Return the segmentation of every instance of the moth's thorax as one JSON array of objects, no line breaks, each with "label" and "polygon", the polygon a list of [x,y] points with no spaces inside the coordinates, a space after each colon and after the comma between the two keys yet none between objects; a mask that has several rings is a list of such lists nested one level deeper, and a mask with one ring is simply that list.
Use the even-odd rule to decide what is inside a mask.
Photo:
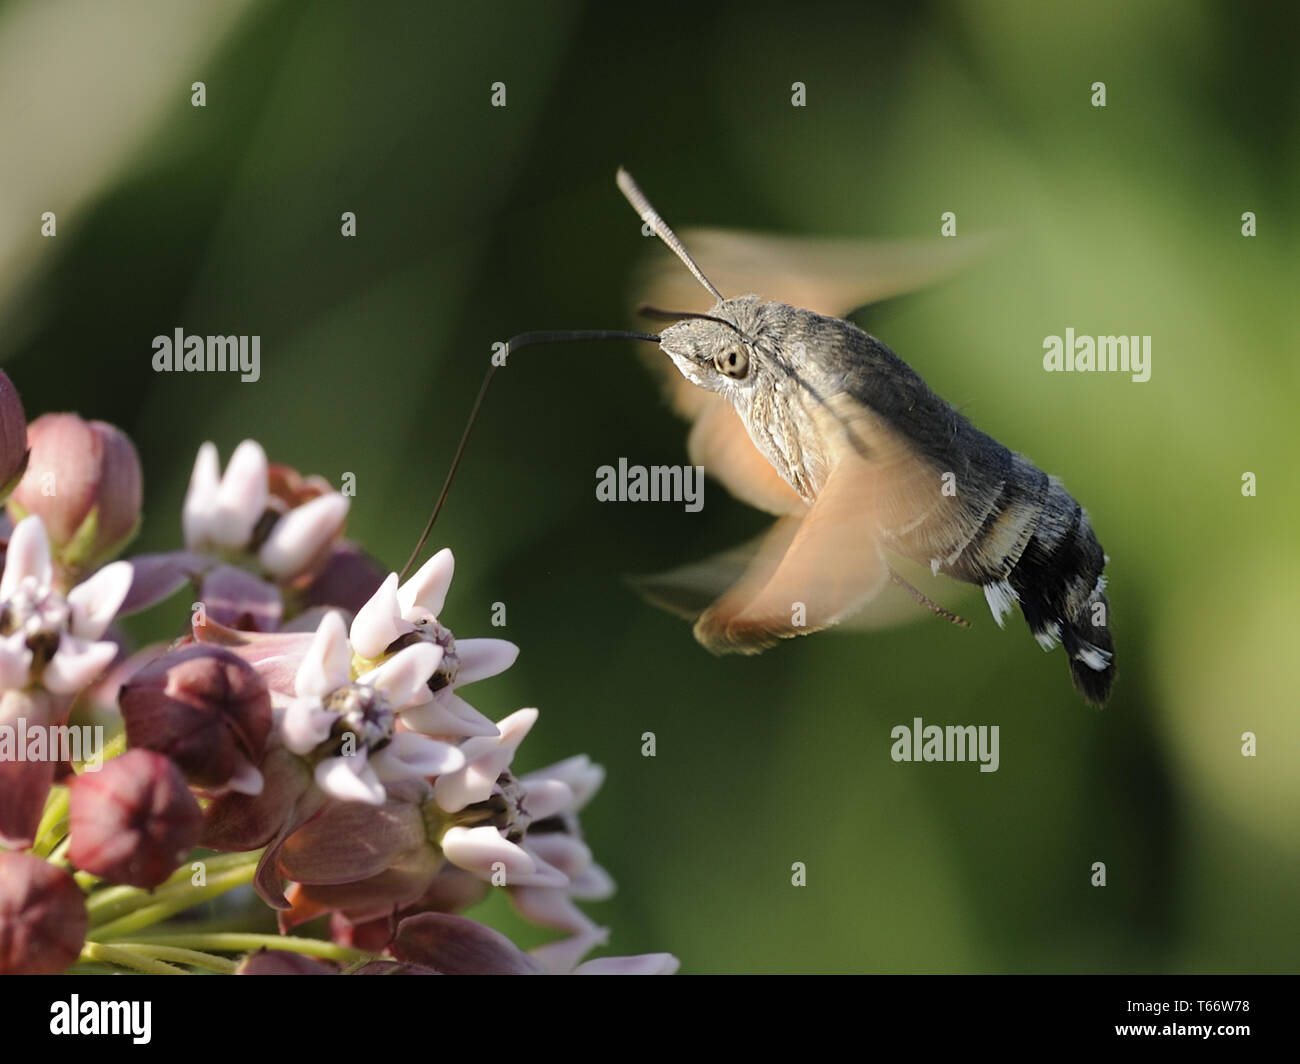
[{"label": "moth's thorax", "polygon": [[755,394],[752,401],[744,407],[736,405],[737,412],[754,444],[783,478],[808,504],[813,502],[823,486],[831,464],[830,451],[821,433],[818,420],[808,404],[808,394],[791,380],[777,380],[772,388]]},{"label": "moth's thorax", "polygon": [[[708,313],[721,321],[691,318],[669,327],[661,335],[661,348],[672,358],[680,373],[695,385],[723,396],[732,404],[756,447],[799,495],[811,504],[822,487],[833,461],[831,443],[824,433],[825,419],[820,408],[838,388],[818,362],[809,331],[814,314],[782,303],[761,301],[756,295],[717,302]],[[740,343],[749,358],[749,373],[737,380],[719,370],[718,359]]]}]

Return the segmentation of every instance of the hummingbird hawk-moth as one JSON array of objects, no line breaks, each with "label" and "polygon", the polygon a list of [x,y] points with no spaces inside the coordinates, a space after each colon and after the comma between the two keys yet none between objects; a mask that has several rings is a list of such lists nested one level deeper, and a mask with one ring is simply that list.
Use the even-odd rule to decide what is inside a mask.
[{"label": "hummingbird hawk-moth", "polygon": [[[653,342],[671,361],[669,394],[675,408],[691,421],[689,456],[741,500],[778,518],[761,542],[639,583],[647,597],[694,620],[694,637],[712,652],[754,654],[784,639],[862,618],[892,582],[935,613],[959,624],[966,623],[919,592],[892,565],[899,558],[981,588],[998,625],[1017,604],[1043,649],[1064,645],[1075,687],[1089,701],[1100,706],[1108,700],[1116,669],[1103,570],[1107,560],[1084,510],[1059,481],[983,432],[937,394],[888,346],[850,322],[814,307],[863,293],[860,248],[836,248],[841,271],[826,287],[789,271],[804,307],[748,295],[725,299],[623,169],[616,182],[648,228],[668,246],[716,301],[707,312],[642,311],[674,322],[658,334],[609,330],[538,331],[516,335],[493,357],[435,506],[402,574],[416,561],[443,506],[490,382],[509,354],[527,345],[629,338]],[[704,237],[737,277],[759,276],[773,256],[799,257],[800,245],[775,239],[738,241],[715,233]],[[904,254],[866,264],[875,297],[905,291],[935,274],[933,261]]]},{"label": "hummingbird hawk-moth", "polygon": [[[1103,571],[1107,560],[1083,508],[1058,480],[983,432],[937,394],[895,352],[848,320],[754,295],[726,298],[714,287],[626,172],[618,171],[618,186],[649,228],[671,248],[716,301],[706,313],[651,312],[676,319],[656,339],[680,376],[671,389],[678,409],[690,418],[689,456],[741,500],[777,516],[779,521],[746,560],[739,577],[697,615],[693,630],[698,641],[714,653],[756,653],[780,640],[830,627],[861,611],[892,581],[906,584],[891,567],[891,556],[926,564],[932,572],[981,586],[997,624],[1018,604],[1036,640],[1046,649],[1064,646],[1075,687],[1089,701],[1100,706],[1108,699],[1116,670]],[[917,593],[936,612],[953,617]]]}]

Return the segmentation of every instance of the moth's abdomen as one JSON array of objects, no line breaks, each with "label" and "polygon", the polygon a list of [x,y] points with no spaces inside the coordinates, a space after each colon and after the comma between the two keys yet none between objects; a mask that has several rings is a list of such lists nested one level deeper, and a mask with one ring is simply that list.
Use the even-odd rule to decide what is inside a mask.
[{"label": "moth's abdomen", "polygon": [[874,504],[884,545],[951,577],[982,586],[998,625],[1018,603],[1035,638],[1048,650],[1060,642],[1067,652],[1074,685],[1087,700],[1099,705],[1108,699],[1116,669],[1102,575],[1106,559],[1081,506],[1055,478],[978,429],[927,386],[923,380],[884,344],[847,323],[817,318],[813,334],[847,384],[846,393],[873,414],[872,431],[857,431],[858,452],[876,465]]},{"label": "moth's abdomen", "polygon": [[[1106,557],[1082,507],[1059,480],[961,420],[953,449],[966,460],[948,454],[949,466],[956,466],[953,505],[938,511],[912,534],[926,538],[932,569],[981,587],[998,627],[1018,604],[1038,644],[1049,650],[1059,643],[1065,647],[1076,689],[1093,704],[1103,705],[1115,676],[1114,646],[1109,629],[1109,606],[1104,593]],[[913,557],[918,557],[919,541],[910,536]]]},{"label": "moth's abdomen", "polygon": [[1018,604],[1035,639],[1047,650],[1061,643],[1067,653],[1075,688],[1089,701],[1100,706],[1107,701],[1115,673],[1114,647],[1110,631],[1103,569],[1107,560],[1083,508],[1056,478],[1047,475],[1022,456],[1004,449],[1005,456],[983,467],[988,481],[976,495],[985,499],[975,529],[958,551],[943,560],[942,569],[956,578],[981,585],[998,625],[1014,604]]},{"label": "moth's abdomen", "polygon": [[1100,706],[1107,701],[1115,673],[1114,648],[1108,624],[1109,605],[1104,595],[1105,579],[1103,572],[1106,558],[1083,509],[1055,478],[1049,478],[1049,491],[1032,537],[1005,581],[1015,593],[1028,625],[1040,644],[1049,649],[1059,640],[1069,656],[1074,686],[1091,702]]}]

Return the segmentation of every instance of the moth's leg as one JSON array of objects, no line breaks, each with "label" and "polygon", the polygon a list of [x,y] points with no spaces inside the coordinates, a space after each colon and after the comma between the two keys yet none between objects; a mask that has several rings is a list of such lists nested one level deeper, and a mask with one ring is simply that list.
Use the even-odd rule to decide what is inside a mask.
[{"label": "moth's leg", "polygon": [[916,602],[937,616],[950,622],[959,627],[970,627],[970,622],[930,599],[890,567],[889,574],[891,580],[910,594]]}]

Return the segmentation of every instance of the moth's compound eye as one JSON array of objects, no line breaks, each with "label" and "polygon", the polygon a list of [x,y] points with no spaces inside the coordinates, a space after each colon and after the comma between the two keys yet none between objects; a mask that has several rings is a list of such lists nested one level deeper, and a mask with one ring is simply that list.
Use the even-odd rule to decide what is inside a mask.
[{"label": "moth's compound eye", "polygon": [[726,349],[715,356],[715,364],[719,372],[735,379],[743,379],[749,374],[749,357],[743,347],[735,346]]}]

